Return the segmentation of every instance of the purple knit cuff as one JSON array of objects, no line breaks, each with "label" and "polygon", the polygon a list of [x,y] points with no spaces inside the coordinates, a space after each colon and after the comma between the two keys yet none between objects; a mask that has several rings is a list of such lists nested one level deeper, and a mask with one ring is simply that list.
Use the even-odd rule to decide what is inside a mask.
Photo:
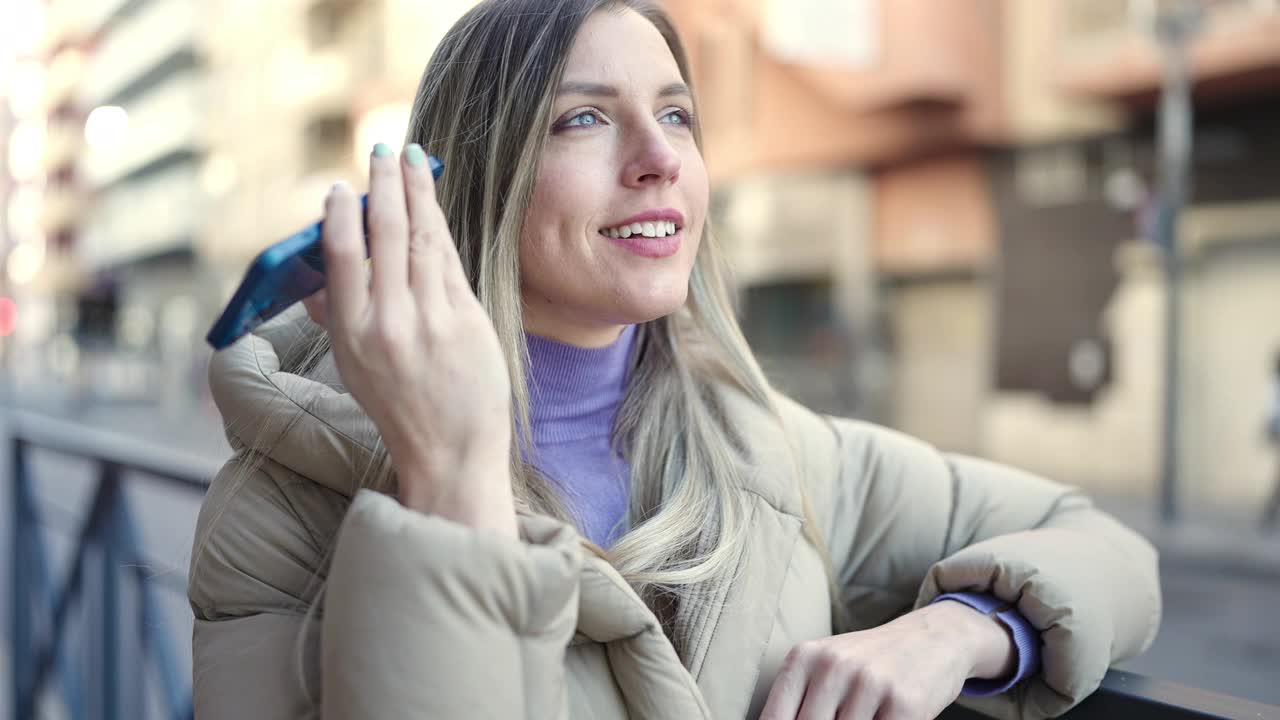
[{"label": "purple knit cuff", "polygon": [[[1022,680],[1040,671],[1040,634],[1014,607],[993,613],[995,617],[1012,632],[1017,654],[1016,668],[1012,675],[1006,678],[988,679],[970,678],[963,686],[962,695],[983,697],[1004,693]],[[933,602],[948,600],[960,602],[984,614],[990,614],[1009,604],[989,594],[960,592],[940,595]]]}]

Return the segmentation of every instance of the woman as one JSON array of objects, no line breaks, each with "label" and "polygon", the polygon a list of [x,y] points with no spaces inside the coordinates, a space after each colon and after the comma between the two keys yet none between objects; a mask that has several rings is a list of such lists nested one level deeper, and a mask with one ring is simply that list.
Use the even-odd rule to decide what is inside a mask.
[{"label": "woman", "polygon": [[[270,325],[215,357],[209,377],[236,454],[214,481],[202,511],[191,564],[189,596],[194,610],[195,702],[199,717],[680,718],[913,718],[934,716],[957,697],[997,716],[1033,718],[1061,714],[1095,689],[1110,664],[1145,650],[1157,630],[1160,604],[1154,551],[1071,489],[977,460],[946,456],[899,434],[848,420],[819,417],[771,391],[736,326],[706,220],[708,187],[684,53],[667,18],[646,0],[487,0],[454,26],[426,68],[402,156],[379,145],[371,158],[369,212],[372,276],[365,278],[355,193],[338,185],[325,202],[327,293]],[[424,169],[424,146],[447,167],[437,189]]]}]

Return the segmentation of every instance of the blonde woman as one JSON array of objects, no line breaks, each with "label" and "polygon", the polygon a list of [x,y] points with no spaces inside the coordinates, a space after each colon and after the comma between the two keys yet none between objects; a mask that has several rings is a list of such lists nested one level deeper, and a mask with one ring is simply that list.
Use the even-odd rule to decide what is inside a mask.
[{"label": "blonde woman", "polygon": [[[686,57],[667,17],[647,0],[486,0],[451,29],[425,70],[404,152],[375,147],[368,181],[372,276],[365,276],[356,195],[337,185],[325,202],[328,290],[215,357],[209,378],[236,453],[213,482],[202,511],[191,563],[195,708],[199,718],[731,718],[880,720],[933,717],[957,698],[999,717],[1039,718],[1063,713],[1094,690],[1110,664],[1144,651],[1157,631],[1160,603],[1155,552],[1074,490],[1007,468],[949,455],[889,430],[812,413],[771,390],[736,325],[707,217],[708,185]],[[424,169],[424,148],[446,164],[438,187]]]}]

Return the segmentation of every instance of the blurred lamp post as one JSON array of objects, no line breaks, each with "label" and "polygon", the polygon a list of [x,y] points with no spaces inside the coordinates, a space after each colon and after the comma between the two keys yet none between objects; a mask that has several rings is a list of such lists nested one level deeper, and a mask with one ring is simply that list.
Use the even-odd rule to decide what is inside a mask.
[{"label": "blurred lamp post", "polygon": [[1149,10],[1163,58],[1164,73],[1158,115],[1158,158],[1159,202],[1155,228],[1156,240],[1164,252],[1166,283],[1165,383],[1163,418],[1160,513],[1163,523],[1172,524],[1177,520],[1179,475],[1180,398],[1182,307],[1182,267],[1178,236],[1178,222],[1182,209],[1190,195],[1192,132],[1191,73],[1188,60],[1188,48],[1201,23],[1203,12],[1200,0],[1156,0],[1153,8],[1150,2],[1139,3]]}]

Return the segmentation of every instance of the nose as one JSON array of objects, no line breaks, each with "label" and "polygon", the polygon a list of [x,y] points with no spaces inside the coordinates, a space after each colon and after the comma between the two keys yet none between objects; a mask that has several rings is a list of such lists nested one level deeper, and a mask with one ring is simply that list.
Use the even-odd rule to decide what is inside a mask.
[{"label": "nose", "polygon": [[623,183],[629,187],[640,188],[674,183],[679,178],[682,162],[679,155],[666,138],[662,128],[655,122],[651,128],[647,128],[636,140],[630,151],[630,157],[624,168]]}]

